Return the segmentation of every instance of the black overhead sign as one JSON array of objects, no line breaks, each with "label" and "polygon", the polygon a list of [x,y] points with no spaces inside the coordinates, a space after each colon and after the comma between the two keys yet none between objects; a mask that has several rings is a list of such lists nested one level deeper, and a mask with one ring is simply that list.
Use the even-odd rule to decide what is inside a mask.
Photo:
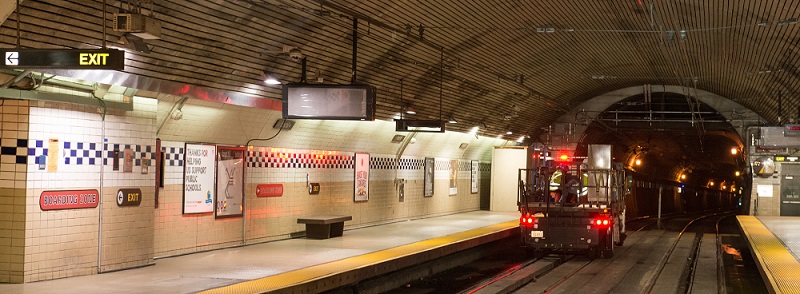
[{"label": "black overhead sign", "polygon": [[124,51],[112,49],[1,49],[3,60],[0,64],[0,68],[41,69],[91,69],[120,70],[124,70]]}]

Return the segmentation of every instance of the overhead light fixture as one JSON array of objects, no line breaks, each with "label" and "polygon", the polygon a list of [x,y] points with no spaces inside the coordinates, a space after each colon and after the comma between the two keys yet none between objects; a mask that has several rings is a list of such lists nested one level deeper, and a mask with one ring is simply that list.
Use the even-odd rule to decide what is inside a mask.
[{"label": "overhead light fixture", "polygon": [[407,136],[403,135],[398,134],[394,136],[391,141],[393,143],[399,143],[403,141],[406,137]]},{"label": "overhead light fixture", "polygon": [[407,114],[415,114],[417,113],[415,109],[410,105],[407,105],[403,107],[403,112]]},{"label": "overhead light fixture", "polygon": [[445,133],[445,121],[435,120],[417,120],[399,119],[395,120],[396,124],[396,131],[411,132],[434,132]]},{"label": "overhead light fixture", "polygon": [[268,71],[264,70],[263,73],[264,82],[268,85],[278,85],[282,84],[280,80],[272,73]]},{"label": "overhead light fixture", "polygon": [[448,122],[449,123],[456,124],[457,122],[457,120],[451,115],[450,117],[449,115]]},{"label": "overhead light fixture", "polygon": [[516,142],[520,143],[524,143],[522,142],[524,141],[526,137],[524,136],[520,136],[516,141]]},{"label": "overhead light fixture", "polygon": [[510,130],[507,130],[506,133],[506,135],[511,135],[514,133]]},{"label": "overhead light fixture", "polygon": [[730,151],[732,155],[737,155],[738,153],[738,148],[734,147],[733,146]]},{"label": "overhead light fixture", "polygon": [[468,134],[473,135],[477,135],[477,133],[479,129],[479,128],[480,127],[476,126],[474,127],[470,130]]},{"label": "overhead light fixture", "polygon": [[279,129],[290,130],[294,127],[295,121],[283,119],[277,119],[273,126],[274,129]]}]

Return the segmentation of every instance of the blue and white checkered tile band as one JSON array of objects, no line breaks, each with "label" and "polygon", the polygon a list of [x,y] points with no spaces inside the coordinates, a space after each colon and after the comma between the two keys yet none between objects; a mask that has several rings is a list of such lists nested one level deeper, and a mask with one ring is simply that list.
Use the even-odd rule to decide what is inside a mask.
[{"label": "blue and white checkered tile band", "polygon": [[469,161],[459,161],[459,171],[471,171],[471,162]]},{"label": "blue and white checkered tile band", "polygon": [[316,168],[339,169],[354,169],[353,156],[341,155],[326,155],[299,153],[285,153],[257,151],[247,151],[247,167],[264,168]]},{"label": "blue and white checkered tile band", "polygon": [[184,147],[162,147],[162,153],[164,153],[165,166],[183,166],[184,152]]},{"label": "blue and white checkered tile band", "polygon": [[424,159],[403,159],[401,158],[399,162],[399,169],[404,170],[423,170],[424,163]]},{"label": "blue and white checkered tile band", "polygon": [[70,142],[65,141],[62,146],[64,155],[64,163],[68,165],[72,164],[79,165],[95,165],[99,163],[102,158],[102,152],[100,149],[100,144],[96,143]]},{"label": "blue and white checkered tile band", "polygon": [[141,166],[143,162],[147,162],[148,166],[154,166],[156,157],[155,146],[151,145],[147,145],[143,146],[142,145],[122,144],[113,144],[105,143],[103,147],[105,152],[107,152],[107,158],[104,158],[104,165],[110,165],[114,162],[107,159],[114,157],[114,150],[119,150],[119,159],[124,159],[124,149],[132,149],[134,156],[134,166]]},{"label": "blue and white checkered tile band", "polygon": [[[71,165],[97,165],[101,163],[105,165],[111,165],[107,158],[113,158],[113,149],[120,150],[119,158],[124,158],[124,149],[127,148],[134,150],[134,162],[136,166],[141,166],[143,161],[149,161],[150,166],[154,164],[155,154],[153,146],[112,144],[104,143],[101,150],[101,143],[96,143],[74,142],[64,141],[61,146],[64,157],[64,164]],[[33,158],[30,164],[38,164],[37,158],[42,155],[50,156],[49,149],[44,146],[44,140],[30,140],[29,145],[28,156]],[[105,159],[103,156],[104,151],[107,152]],[[112,149],[108,150],[110,145],[112,145]]]},{"label": "blue and white checkered tile band", "polygon": [[393,158],[377,157],[370,157],[370,169],[394,169],[395,167],[395,159]]}]

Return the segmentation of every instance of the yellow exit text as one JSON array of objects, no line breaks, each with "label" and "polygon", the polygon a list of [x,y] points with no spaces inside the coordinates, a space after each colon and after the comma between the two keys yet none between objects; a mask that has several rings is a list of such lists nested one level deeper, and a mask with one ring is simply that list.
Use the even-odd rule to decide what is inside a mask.
[{"label": "yellow exit text", "polygon": [[109,56],[109,53],[79,53],[79,64],[88,66],[95,65],[106,65],[107,61],[107,57]]}]

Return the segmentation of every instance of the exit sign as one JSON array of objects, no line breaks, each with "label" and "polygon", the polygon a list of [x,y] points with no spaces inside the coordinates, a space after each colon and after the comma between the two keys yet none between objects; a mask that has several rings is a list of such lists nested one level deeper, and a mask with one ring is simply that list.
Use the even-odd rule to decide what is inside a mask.
[{"label": "exit sign", "polygon": [[0,68],[41,69],[91,69],[120,70],[124,70],[124,51],[113,49],[0,49],[0,56],[4,57],[0,64]]}]

